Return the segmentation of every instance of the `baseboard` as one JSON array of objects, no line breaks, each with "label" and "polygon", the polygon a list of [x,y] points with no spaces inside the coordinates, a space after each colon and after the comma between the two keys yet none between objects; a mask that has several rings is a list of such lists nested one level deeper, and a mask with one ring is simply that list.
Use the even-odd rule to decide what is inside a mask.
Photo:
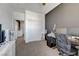
[{"label": "baseboard", "polygon": [[44,40],[46,39],[42,39],[40,40],[28,40],[30,41],[26,40],[28,41],[25,40],[25,44],[26,43],[34,42]]}]

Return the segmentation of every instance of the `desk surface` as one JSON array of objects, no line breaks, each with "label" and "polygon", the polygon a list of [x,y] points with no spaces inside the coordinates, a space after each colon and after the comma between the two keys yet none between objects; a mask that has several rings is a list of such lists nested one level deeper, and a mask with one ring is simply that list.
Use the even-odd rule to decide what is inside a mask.
[{"label": "desk surface", "polygon": [[72,42],[72,44],[74,44],[79,45],[79,37],[77,36],[68,36],[68,40]]}]

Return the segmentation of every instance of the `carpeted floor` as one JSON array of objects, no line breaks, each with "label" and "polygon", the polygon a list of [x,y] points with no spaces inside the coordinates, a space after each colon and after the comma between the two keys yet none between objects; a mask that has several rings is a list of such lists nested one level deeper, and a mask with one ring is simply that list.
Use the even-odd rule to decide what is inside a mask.
[{"label": "carpeted floor", "polygon": [[27,43],[25,43],[22,37],[19,37],[16,41],[16,56],[58,56],[58,52],[56,48],[50,48],[46,45],[46,41],[45,40],[33,42]]}]

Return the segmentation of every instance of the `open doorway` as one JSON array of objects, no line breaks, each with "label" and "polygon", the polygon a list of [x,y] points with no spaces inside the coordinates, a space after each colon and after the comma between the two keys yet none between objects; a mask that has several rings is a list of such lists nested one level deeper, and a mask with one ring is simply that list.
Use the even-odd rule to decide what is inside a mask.
[{"label": "open doorway", "polygon": [[16,20],[15,23],[16,36],[16,55],[17,55],[19,51],[20,53],[20,48],[22,48],[23,47],[25,43],[24,36],[24,21],[22,20]]},{"label": "open doorway", "polygon": [[24,21],[22,20],[17,20],[15,21],[15,25],[16,37],[16,43],[19,45],[23,43],[25,43],[24,38]]},{"label": "open doorway", "polygon": [[24,21],[20,20],[16,20],[15,27],[17,39],[19,37],[24,37]]}]

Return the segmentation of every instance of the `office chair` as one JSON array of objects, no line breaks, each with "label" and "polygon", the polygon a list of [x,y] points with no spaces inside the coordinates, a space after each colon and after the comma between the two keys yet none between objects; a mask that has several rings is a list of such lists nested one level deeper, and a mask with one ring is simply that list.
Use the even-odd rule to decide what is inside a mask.
[{"label": "office chair", "polygon": [[47,32],[45,35],[45,39],[47,43],[47,46],[51,48],[56,46],[56,38],[52,37],[53,36],[48,36],[49,33],[51,33],[51,32]]},{"label": "office chair", "polygon": [[60,34],[56,33],[56,45],[60,55],[65,56],[72,56],[77,55],[77,49],[76,48],[72,48],[71,42],[67,40],[67,36],[64,34]]}]

